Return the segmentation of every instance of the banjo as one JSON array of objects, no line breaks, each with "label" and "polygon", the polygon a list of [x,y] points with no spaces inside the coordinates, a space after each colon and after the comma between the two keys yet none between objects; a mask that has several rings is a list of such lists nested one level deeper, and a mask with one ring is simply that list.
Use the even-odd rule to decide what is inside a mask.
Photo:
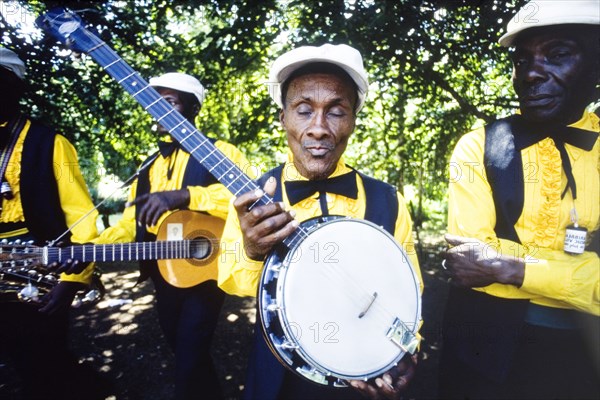
[{"label": "banjo", "polygon": [[[336,387],[348,386],[346,381],[352,379],[366,380],[376,377],[396,365],[406,353],[415,353],[419,342],[418,330],[421,319],[420,283],[414,269],[402,248],[389,233],[367,221],[342,217],[322,217],[304,222],[267,257],[258,288],[257,301],[264,336],[273,353],[283,365],[298,375],[318,384]],[[39,17],[36,24],[76,51],[88,54],[111,76],[193,156],[236,196],[259,189],[258,185],[221,152],[104,42],[84,27],[80,18],[69,10],[56,8]],[[255,204],[264,206],[274,201],[265,193]]]}]

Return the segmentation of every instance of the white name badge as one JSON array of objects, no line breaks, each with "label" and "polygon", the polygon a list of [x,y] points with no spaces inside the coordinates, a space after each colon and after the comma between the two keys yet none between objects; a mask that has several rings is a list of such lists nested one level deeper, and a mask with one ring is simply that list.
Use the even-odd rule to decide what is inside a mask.
[{"label": "white name badge", "polygon": [[585,250],[586,241],[587,235],[587,229],[582,227],[568,226],[566,230],[564,245],[564,250],[566,253],[575,255],[582,254]]}]

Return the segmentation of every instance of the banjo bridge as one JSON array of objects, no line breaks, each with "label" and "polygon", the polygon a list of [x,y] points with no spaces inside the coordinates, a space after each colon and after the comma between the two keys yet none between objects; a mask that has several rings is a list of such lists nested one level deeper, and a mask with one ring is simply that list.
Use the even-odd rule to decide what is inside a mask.
[{"label": "banjo bridge", "polygon": [[386,335],[391,341],[406,353],[414,354],[416,351],[420,340],[407,325],[398,318],[396,318],[389,329]]}]

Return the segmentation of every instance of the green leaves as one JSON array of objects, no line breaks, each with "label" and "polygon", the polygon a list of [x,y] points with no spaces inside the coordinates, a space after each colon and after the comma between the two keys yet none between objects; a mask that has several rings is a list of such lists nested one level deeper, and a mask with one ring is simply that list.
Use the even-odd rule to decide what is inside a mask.
[{"label": "green leaves", "polygon": [[[245,1],[239,0],[217,1],[70,1],[69,8],[86,11],[81,15],[115,51],[146,78],[170,71],[181,71],[197,76],[209,91],[197,122],[203,133],[235,143],[257,164],[269,167],[280,161],[286,152],[285,136],[279,126],[277,110],[268,94],[267,76],[270,64],[282,52],[302,44],[347,43],[361,50],[370,76],[371,86],[366,107],[360,114],[356,130],[345,158],[359,169],[390,182],[420,198],[444,199],[446,183],[445,170],[449,153],[458,137],[476,125],[512,111],[514,105],[507,52],[496,43],[515,7],[524,4],[523,0],[451,1],[404,0],[400,1]],[[2,43],[14,49],[27,61],[29,91],[23,107],[30,113],[57,127],[76,143],[89,184],[94,187],[103,174],[114,174],[125,180],[155,146],[152,121],[140,107],[88,57],[74,54],[56,45],[54,40],[31,32],[26,23],[57,2],[47,1],[14,2],[28,18],[20,26],[6,20],[6,10],[1,10]]]}]

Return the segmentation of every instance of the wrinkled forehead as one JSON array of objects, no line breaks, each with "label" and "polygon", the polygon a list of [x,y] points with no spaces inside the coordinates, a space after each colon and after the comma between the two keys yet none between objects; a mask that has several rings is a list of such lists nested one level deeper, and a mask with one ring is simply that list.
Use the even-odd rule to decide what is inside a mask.
[{"label": "wrinkled forehead", "polygon": [[317,63],[316,65],[310,64],[294,72],[284,83],[282,87],[282,93],[284,106],[294,101],[302,99],[314,101],[335,102],[340,103],[346,101],[354,110],[358,101],[358,89],[353,79],[341,68],[328,64]]},{"label": "wrinkled forehead", "polygon": [[317,101],[323,101],[348,102],[352,107],[356,103],[358,96],[356,85],[352,79],[346,74],[340,74],[328,72],[309,72],[303,74],[292,76],[285,82],[284,100],[286,103],[301,99]]}]

